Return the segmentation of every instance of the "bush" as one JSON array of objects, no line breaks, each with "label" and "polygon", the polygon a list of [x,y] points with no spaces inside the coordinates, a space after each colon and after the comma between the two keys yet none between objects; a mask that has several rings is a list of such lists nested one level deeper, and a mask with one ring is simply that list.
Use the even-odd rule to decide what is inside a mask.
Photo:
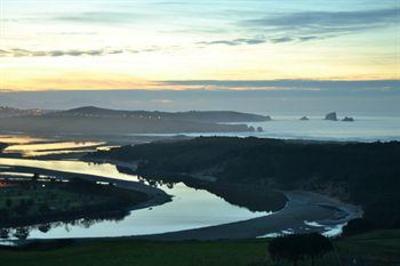
[{"label": "bush", "polygon": [[300,234],[288,235],[276,238],[271,241],[268,250],[273,261],[287,260],[292,262],[294,266],[298,265],[299,261],[306,259],[311,259],[312,265],[314,265],[315,258],[318,258],[323,256],[327,253],[333,250],[333,246],[329,239],[317,233],[313,233],[309,234]]},{"label": "bush", "polygon": [[358,234],[365,233],[374,229],[374,227],[372,223],[365,219],[361,218],[357,218],[350,221],[348,223],[343,229],[343,236],[348,236]]}]

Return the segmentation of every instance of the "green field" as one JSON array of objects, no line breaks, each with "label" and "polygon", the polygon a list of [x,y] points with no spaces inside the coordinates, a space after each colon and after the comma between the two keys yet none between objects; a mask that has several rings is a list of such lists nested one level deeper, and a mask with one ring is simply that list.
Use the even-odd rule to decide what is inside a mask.
[{"label": "green field", "polygon": [[[38,265],[42,266],[85,265],[107,266],[118,265],[138,265],[161,266],[176,265],[180,266],[191,265],[205,265],[209,266],[232,265],[275,265],[269,259],[267,253],[268,240],[198,242],[193,241],[185,242],[153,242],[134,240],[121,239],[117,240],[98,240],[91,242],[82,242],[56,249],[42,249],[38,248],[26,251],[0,251],[2,265],[29,266]],[[338,260],[347,260],[355,258],[371,264],[363,265],[397,265],[400,261],[400,230],[391,230],[371,233],[335,241],[336,253],[330,253],[322,260],[318,261],[316,265],[340,265]],[[300,265],[310,265],[309,260]],[[284,263],[278,265],[290,265]]]}]

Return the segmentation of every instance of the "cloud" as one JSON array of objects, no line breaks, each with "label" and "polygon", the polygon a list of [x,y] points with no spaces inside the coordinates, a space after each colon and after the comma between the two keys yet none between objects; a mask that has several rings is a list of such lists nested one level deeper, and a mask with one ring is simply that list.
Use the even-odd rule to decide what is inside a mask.
[{"label": "cloud", "polygon": [[196,44],[205,45],[226,45],[230,46],[247,45],[253,45],[265,43],[267,41],[263,38],[240,38],[236,39],[230,40],[225,40],[207,41],[199,42]]},{"label": "cloud", "polygon": [[139,50],[129,49],[104,49],[82,50],[75,49],[63,50],[53,50],[45,51],[33,50],[29,50],[17,48],[10,49],[8,50],[0,49],[0,57],[54,57],[71,56],[75,57],[84,56],[102,56],[120,54],[125,53],[129,53],[133,54],[142,53],[156,52],[161,50],[161,47],[149,47],[151,48],[137,49]]},{"label": "cloud", "polygon": [[386,27],[399,24],[400,20],[399,9],[393,8],[391,9],[349,11],[318,11],[304,12],[272,14],[266,17],[241,21],[239,24],[244,27],[270,32],[283,35],[277,39],[277,42],[280,38],[283,42],[292,40],[307,41],[327,37],[332,37],[337,35],[357,32],[367,30],[374,28]]},{"label": "cloud", "polygon": [[122,50],[109,50],[105,49],[93,50],[56,50],[44,51],[30,50],[15,48],[8,50],[0,50],[0,57],[49,57],[72,56],[98,56],[112,54],[119,54],[125,52]]},{"label": "cloud", "polygon": [[96,23],[107,24],[124,23],[128,23],[134,21],[138,18],[139,14],[128,12],[102,12],[84,12],[72,15],[65,15],[54,17],[53,20],[60,21],[70,22],[85,23]]},{"label": "cloud", "polygon": [[332,91],[336,90],[352,92],[374,91],[379,92],[392,91],[396,91],[400,92],[400,80],[303,80],[284,79],[280,80],[182,80],[160,81],[160,84],[171,86],[185,86],[193,88],[232,89],[240,89],[247,90],[251,89],[262,90],[274,90],[309,91]]},{"label": "cloud", "polygon": [[279,38],[272,38],[271,41],[273,43],[280,43],[291,42],[295,39],[288,37],[283,37]]},{"label": "cloud", "polygon": [[241,38],[230,40],[225,40],[207,41],[197,42],[196,44],[205,46],[220,45],[234,46],[247,45],[255,45],[269,43],[277,44],[278,43],[299,42],[303,42],[320,39],[321,39],[325,38],[321,36],[321,37],[311,35],[309,36],[289,37],[285,36],[281,37],[272,37],[268,39],[264,37],[254,38]]}]

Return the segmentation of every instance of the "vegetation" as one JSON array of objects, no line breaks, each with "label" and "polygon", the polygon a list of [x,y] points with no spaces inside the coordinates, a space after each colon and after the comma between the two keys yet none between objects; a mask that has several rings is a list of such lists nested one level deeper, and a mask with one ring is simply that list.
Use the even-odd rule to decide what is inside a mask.
[{"label": "vegetation", "polygon": [[87,106],[85,107],[81,107],[64,111],[47,114],[49,116],[87,116],[118,117],[152,117],[169,120],[176,120],[204,122],[220,123],[223,122],[258,122],[272,120],[269,116],[258,115],[254,114],[230,111],[198,111],[176,112],[145,111],[130,111],[106,109],[93,106]]},{"label": "vegetation", "polygon": [[[228,265],[243,266],[292,265],[288,262],[274,263],[269,255],[268,248],[271,240],[214,241],[208,242],[187,241],[183,242],[155,242],[125,239],[97,240],[78,242],[68,241],[50,242],[46,241],[41,244],[34,244],[17,250],[4,247],[0,249],[1,262],[5,265],[22,266],[73,265],[82,266],[95,264],[99,266],[105,265],[110,266],[117,265],[176,266],[196,265],[219,266]],[[379,231],[348,238],[337,240],[333,242],[335,249],[322,258],[315,259],[315,265],[331,266],[344,265],[352,265],[353,261],[362,262],[357,265],[396,265],[400,259],[398,251],[400,247],[400,231],[391,230],[387,231]],[[304,261],[298,265],[310,265],[310,261]]]},{"label": "vegetation", "polygon": [[303,234],[287,235],[275,238],[269,244],[268,248],[270,256],[275,261],[287,260],[292,261],[294,266],[298,265],[301,260],[310,259],[311,261],[311,265],[314,266],[315,264],[315,259],[323,257],[327,253],[333,251],[333,246],[329,239],[317,233],[312,233],[310,234]]},{"label": "vegetation", "polygon": [[0,154],[7,146],[7,144],[3,143],[0,143]]},{"label": "vegetation", "polygon": [[71,134],[94,135],[108,135],[140,133],[170,133],[193,132],[246,132],[253,131],[256,129],[245,124],[222,124],[222,122],[250,122],[271,120],[267,116],[227,111],[189,112],[167,113],[168,112],[128,111],[122,111],[98,108],[96,107],[83,107],[70,110],[20,116],[10,116],[0,117],[0,129],[11,131],[19,131],[27,133],[40,134]]},{"label": "vegetation", "polygon": [[264,186],[269,188],[290,189],[305,189],[317,191],[362,205],[365,211],[365,219],[376,227],[381,228],[398,228],[400,224],[400,194],[398,190],[400,186],[400,165],[397,160],[400,156],[400,142],[379,143],[323,143],[250,138],[201,137],[191,140],[172,143],[155,143],[117,148],[107,152],[97,152],[88,158],[121,160],[123,161],[139,161],[137,173],[146,176],[157,176],[168,180],[172,177],[182,180],[202,175],[216,177],[216,183]]},{"label": "vegetation", "polygon": [[139,192],[117,188],[111,185],[100,185],[79,179],[73,179],[69,182],[47,181],[39,181],[39,176],[35,174],[31,180],[20,181],[16,182],[8,182],[9,186],[0,189],[0,228],[22,226],[83,217],[95,217],[104,215],[106,213],[118,211],[123,211],[127,208],[139,203],[147,200],[147,195]]}]

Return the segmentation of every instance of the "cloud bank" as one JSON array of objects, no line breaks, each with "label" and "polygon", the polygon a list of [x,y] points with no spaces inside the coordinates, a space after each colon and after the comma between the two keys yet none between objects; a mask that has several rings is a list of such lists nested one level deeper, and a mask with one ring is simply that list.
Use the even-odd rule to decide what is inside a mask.
[{"label": "cloud bank", "polygon": [[380,92],[391,91],[400,92],[400,80],[320,80],[286,79],[282,79],[280,80],[179,80],[161,81],[161,84],[168,86],[184,86],[201,88],[226,89],[238,89],[249,90],[253,89],[264,90],[269,90],[273,89],[280,90],[317,91],[330,91],[353,92],[373,91]]},{"label": "cloud bank", "polygon": [[102,56],[119,54],[126,53],[134,54],[141,53],[156,52],[164,49],[160,47],[148,47],[150,48],[138,49],[103,49],[81,50],[77,49],[59,50],[32,50],[16,48],[8,49],[0,49],[0,57],[55,57],[70,56],[74,57],[85,56]]},{"label": "cloud bank", "polygon": [[281,42],[296,40],[312,40],[329,37],[334,37],[339,35],[358,32],[375,28],[387,27],[400,24],[400,12],[398,8],[391,8],[387,9],[369,10],[347,11],[317,11],[289,13],[271,14],[261,18],[244,20],[239,23],[240,26],[250,29],[259,30],[272,33],[282,34]]}]

